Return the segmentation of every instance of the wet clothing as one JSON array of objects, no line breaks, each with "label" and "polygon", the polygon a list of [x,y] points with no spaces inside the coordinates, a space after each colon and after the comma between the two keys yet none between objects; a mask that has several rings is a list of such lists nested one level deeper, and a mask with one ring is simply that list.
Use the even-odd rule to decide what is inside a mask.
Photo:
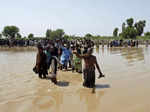
[{"label": "wet clothing", "polygon": [[83,86],[90,88],[96,87],[95,86],[95,68],[94,67],[92,68],[85,68],[83,71],[83,80],[84,78]]},{"label": "wet clothing", "polygon": [[46,57],[47,69],[49,69],[50,68],[51,60],[52,57],[50,52],[49,51],[45,51]]},{"label": "wet clothing", "polygon": [[74,54],[73,57],[73,65],[75,70],[82,71],[82,60],[79,58]]},{"label": "wet clothing", "polygon": [[56,56],[53,56],[51,59],[51,76],[52,78],[56,78],[57,72],[57,61],[58,61]]},{"label": "wet clothing", "polygon": [[36,63],[36,68],[40,78],[42,78],[43,75],[45,78],[47,73],[48,75],[47,69],[46,56],[46,55],[43,51],[43,53],[40,54],[40,53],[37,54]]},{"label": "wet clothing", "polygon": [[65,66],[67,66],[68,63],[70,59],[71,53],[72,52],[68,49],[64,47],[62,47],[62,54],[60,60],[61,60],[60,63]]},{"label": "wet clothing", "polygon": [[58,56],[58,48],[54,47],[53,51],[51,53],[50,66],[51,64],[51,76],[52,78],[56,78],[57,70]]},{"label": "wet clothing", "polygon": [[58,48],[54,47],[52,52],[51,53],[52,56],[54,56],[58,57],[59,53],[58,55]]}]

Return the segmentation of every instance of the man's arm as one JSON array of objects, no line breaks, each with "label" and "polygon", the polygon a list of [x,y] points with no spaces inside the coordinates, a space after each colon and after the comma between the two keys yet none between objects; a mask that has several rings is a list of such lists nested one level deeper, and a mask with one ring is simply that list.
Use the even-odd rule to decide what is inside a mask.
[{"label": "man's arm", "polygon": [[97,62],[96,56],[95,58],[95,64],[98,70],[99,74],[100,74],[98,78],[104,77],[103,73],[102,73],[100,68]]},{"label": "man's arm", "polygon": [[73,52],[78,58],[83,59],[85,57],[81,55],[76,52]]}]

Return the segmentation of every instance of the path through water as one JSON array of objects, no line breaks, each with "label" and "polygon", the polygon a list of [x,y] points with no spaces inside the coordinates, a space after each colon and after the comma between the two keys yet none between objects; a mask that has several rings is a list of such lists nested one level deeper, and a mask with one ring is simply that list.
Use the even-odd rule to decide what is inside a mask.
[{"label": "path through water", "polygon": [[148,101],[150,93],[150,48],[145,48],[143,45],[138,48],[105,48],[95,49],[94,56],[95,54],[102,70],[106,74],[106,78],[96,80],[96,87],[95,94],[91,94],[92,89],[87,89],[82,87],[82,78],[80,74],[69,72],[65,72],[59,71],[58,76],[59,82],[57,86],[52,84],[50,80],[43,80],[39,79],[37,75],[32,72],[32,69],[35,64],[36,51],[14,51],[16,50],[8,51],[0,51],[0,112],[150,112],[150,102]]}]

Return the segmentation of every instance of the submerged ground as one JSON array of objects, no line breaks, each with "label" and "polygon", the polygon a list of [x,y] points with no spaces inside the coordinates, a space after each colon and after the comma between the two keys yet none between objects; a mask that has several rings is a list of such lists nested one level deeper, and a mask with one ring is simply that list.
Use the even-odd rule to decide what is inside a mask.
[{"label": "submerged ground", "polygon": [[149,84],[150,86],[150,48],[145,48],[145,46],[141,46],[138,48],[105,48],[95,49],[94,55],[96,55],[103,72],[107,75],[105,79],[96,79],[96,87],[95,94],[91,94],[92,89],[87,89],[82,87],[82,75],[80,74],[70,72],[58,71],[58,85],[53,85],[49,79],[45,80],[39,79],[37,75],[32,72],[32,69],[35,63],[36,51],[20,50],[22,51],[16,49],[7,51],[1,48],[0,55],[0,112],[150,112],[150,105],[149,101],[150,89]]}]

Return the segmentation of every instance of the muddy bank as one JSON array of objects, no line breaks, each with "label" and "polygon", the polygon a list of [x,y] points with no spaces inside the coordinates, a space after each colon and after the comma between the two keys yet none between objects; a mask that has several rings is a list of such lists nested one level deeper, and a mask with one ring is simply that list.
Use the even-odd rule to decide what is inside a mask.
[{"label": "muddy bank", "polygon": [[37,49],[37,48],[33,46],[23,47],[12,47],[4,46],[0,46],[0,51],[21,51],[19,52],[24,51],[36,51]]}]

